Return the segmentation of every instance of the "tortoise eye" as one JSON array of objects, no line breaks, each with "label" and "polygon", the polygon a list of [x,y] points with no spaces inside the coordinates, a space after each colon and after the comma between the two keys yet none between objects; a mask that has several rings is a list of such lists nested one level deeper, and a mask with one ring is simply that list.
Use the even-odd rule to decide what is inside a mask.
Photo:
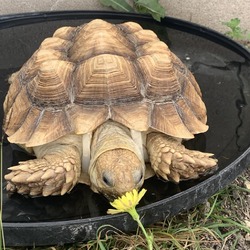
[{"label": "tortoise eye", "polygon": [[114,183],[111,177],[106,174],[108,173],[104,173],[103,175],[103,179],[102,177],[104,183],[108,186],[111,187],[115,186],[114,185]]}]

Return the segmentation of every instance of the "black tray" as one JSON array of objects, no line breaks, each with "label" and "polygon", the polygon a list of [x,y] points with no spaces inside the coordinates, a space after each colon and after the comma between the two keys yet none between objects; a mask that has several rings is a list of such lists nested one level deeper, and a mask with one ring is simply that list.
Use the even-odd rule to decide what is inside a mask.
[{"label": "black tray", "polygon": [[[32,54],[36,50],[43,39],[51,35],[59,27],[67,25],[75,26],[96,18],[102,18],[114,23],[129,21],[136,21],[146,28],[154,30],[162,40],[166,42],[172,51],[178,55],[194,74],[201,87],[208,112],[208,123],[210,128],[208,132],[197,136],[194,140],[187,142],[186,147],[214,153],[219,162],[219,169],[211,176],[194,181],[187,181],[177,185],[159,180],[155,177],[146,181],[144,186],[148,191],[138,207],[143,223],[147,225],[164,219],[199,204],[232,181],[238,175],[249,166],[250,138],[250,105],[250,54],[245,48],[224,36],[212,30],[187,22],[172,18],[164,18],[160,24],[148,16],[111,12],[69,11],[63,12],[34,13],[6,16],[0,17],[0,48],[1,52],[0,69],[1,89],[0,100],[2,104],[8,88],[7,79],[10,74],[18,69]],[[136,230],[137,226],[127,214],[106,215],[106,211],[110,206],[107,200],[100,195],[93,193],[87,186],[78,184],[71,193],[62,197],[28,198],[15,194],[9,197],[4,189],[2,194],[3,200],[3,207],[2,216],[6,246],[24,246],[60,244],[90,240],[96,237],[96,232],[100,226],[108,224],[126,232]],[[8,167],[30,157],[16,146],[10,145],[4,137],[3,142],[3,175]],[[0,120],[2,121],[4,111],[0,111]],[[4,180],[3,187],[7,184]]]}]

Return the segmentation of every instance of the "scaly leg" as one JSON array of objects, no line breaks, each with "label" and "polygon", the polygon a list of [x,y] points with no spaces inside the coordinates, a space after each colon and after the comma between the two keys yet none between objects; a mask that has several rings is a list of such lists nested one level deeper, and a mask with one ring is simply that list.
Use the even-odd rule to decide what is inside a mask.
[{"label": "scaly leg", "polygon": [[4,177],[8,182],[6,187],[7,191],[13,192],[17,192],[21,194],[27,194],[31,196],[35,196],[62,195],[70,191],[76,184],[80,175],[81,167],[81,155],[78,147],[70,144],[61,144],[60,141],[41,146],[35,148],[35,152],[38,158],[39,159],[30,160],[18,163],[21,165],[10,167],[11,172]]},{"label": "scaly leg", "polygon": [[207,174],[216,169],[217,165],[217,160],[213,158],[210,158],[214,155],[210,153],[204,153],[199,151],[191,150],[186,149],[181,143],[181,140],[165,135],[161,133],[150,133],[147,138],[147,147],[150,159],[151,165],[157,175],[161,177],[166,180],[170,180],[177,183],[181,180],[195,179],[199,177]]}]

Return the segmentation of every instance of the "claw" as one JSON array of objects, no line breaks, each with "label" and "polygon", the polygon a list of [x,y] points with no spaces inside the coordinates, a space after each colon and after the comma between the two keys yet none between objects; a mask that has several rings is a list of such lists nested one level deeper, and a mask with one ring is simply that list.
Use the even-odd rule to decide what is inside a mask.
[{"label": "claw", "polygon": [[21,166],[20,164],[19,169],[25,172],[33,172],[29,167],[29,165],[25,164],[22,165]]},{"label": "claw", "polygon": [[54,186],[45,186],[43,189],[42,195],[46,197],[47,196],[51,195],[56,191],[59,189]]},{"label": "claw", "polygon": [[[55,179],[48,179],[44,184],[47,186],[51,186],[53,184],[55,184]],[[55,186],[56,185],[54,185],[54,186]]]},{"label": "claw", "polygon": [[195,164],[195,160],[193,158],[186,154],[183,154],[183,161],[191,164]]},{"label": "claw", "polygon": [[9,172],[11,173],[7,174],[4,176],[5,180],[10,181],[13,177],[14,179],[14,175],[15,176],[13,172]]},{"label": "claw", "polygon": [[176,151],[174,154],[174,157],[179,160],[181,160],[183,158],[182,154]]},{"label": "claw", "polygon": [[163,172],[159,170],[156,172],[158,177],[159,177],[166,181],[169,181],[167,174],[163,173]]},{"label": "claw", "polygon": [[204,156],[210,158],[208,157],[213,157],[215,155],[212,153],[203,153]]},{"label": "claw", "polygon": [[162,156],[162,160],[169,165],[171,164],[172,160],[172,153],[168,152],[170,153],[164,153]]},{"label": "claw", "polygon": [[75,174],[73,170],[72,170],[66,173],[66,183],[72,183],[75,177]]},{"label": "claw", "polygon": [[181,174],[181,178],[182,180],[185,179],[190,179],[190,173],[188,172],[183,171]]},{"label": "claw", "polygon": [[65,183],[62,188],[61,193],[61,195],[63,195],[70,191],[72,186],[72,184],[70,183]]},{"label": "claw", "polygon": [[196,165],[198,166],[205,167],[207,165],[205,159],[200,159],[196,158],[195,161]]},{"label": "claw", "polygon": [[36,187],[38,188],[32,188],[29,194],[32,196],[38,196],[42,194],[42,192],[41,187]]},{"label": "claw", "polygon": [[60,166],[55,169],[55,173],[62,173],[66,170],[62,167]]},{"label": "claw", "polygon": [[57,174],[56,178],[55,176],[55,181],[57,182],[63,180],[64,180],[64,174],[63,173],[61,174]]},{"label": "claw", "polygon": [[61,188],[65,182],[64,180],[65,179],[61,180],[55,183],[55,186],[59,188]]},{"label": "claw", "polygon": [[206,160],[206,168],[211,168],[216,166],[218,161],[216,159],[210,158]]},{"label": "claw", "polygon": [[10,170],[15,171],[20,170],[20,166],[19,165],[17,166],[13,166],[8,168],[8,170]]},{"label": "claw", "polygon": [[18,175],[17,175],[13,178],[10,180],[14,183],[27,183],[27,179],[30,177],[30,173],[29,173],[23,172],[25,173],[22,173]]},{"label": "claw", "polygon": [[64,167],[68,173],[72,168],[72,164],[68,162],[66,162],[65,164],[64,162]]},{"label": "claw", "polygon": [[176,169],[185,170],[187,169],[187,167],[183,162],[179,162],[179,163],[175,165],[175,167]]},{"label": "claw", "polygon": [[55,177],[55,173],[54,170],[50,169],[48,169],[41,177],[42,180],[51,179],[49,178],[54,178]]},{"label": "claw", "polygon": [[43,171],[39,171],[34,173],[27,179],[27,182],[33,182],[40,181],[42,176],[43,176],[44,172]]},{"label": "claw", "polygon": [[170,166],[164,162],[161,162],[159,165],[159,167],[164,174],[168,175],[170,172]]},{"label": "claw", "polygon": [[73,166],[74,164],[75,166],[76,162],[73,158],[69,157],[68,160]]},{"label": "claw", "polygon": [[38,183],[30,182],[32,183],[28,183],[28,186],[31,188],[35,188],[40,186],[39,183]]},{"label": "claw", "polygon": [[170,172],[169,176],[175,183],[179,183],[180,181],[180,176],[177,172],[173,171],[171,171],[171,174]]},{"label": "claw", "polygon": [[192,174],[190,174],[189,178],[191,179],[195,179],[199,178],[199,174],[198,173],[194,171]]},{"label": "claw", "polygon": [[15,192],[16,190],[16,186],[9,182],[8,182],[6,186],[6,190],[10,192]]},{"label": "claw", "polygon": [[22,186],[18,189],[18,193],[21,194],[28,194],[30,190],[28,186],[24,185]]}]

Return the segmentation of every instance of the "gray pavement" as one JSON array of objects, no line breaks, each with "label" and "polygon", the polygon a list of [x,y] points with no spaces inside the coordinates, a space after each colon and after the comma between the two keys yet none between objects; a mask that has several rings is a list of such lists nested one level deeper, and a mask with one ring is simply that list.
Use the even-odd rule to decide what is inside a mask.
[{"label": "gray pavement", "polygon": [[[233,18],[238,17],[241,21],[240,27],[244,30],[248,30],[250,33],[250,0],[175,0],[160,0],[161,4],[165,7],[167,15],[170,16],[186,20],[206,26],[223,33],[228,30],[222,23],[223,21],[227,21]],[[0,0],[0,15],[29,12],[47,11],[68,10],[111,10],[108,8],[102,6],[98,0],[45,0],[41,1],[35,0]]]}]

